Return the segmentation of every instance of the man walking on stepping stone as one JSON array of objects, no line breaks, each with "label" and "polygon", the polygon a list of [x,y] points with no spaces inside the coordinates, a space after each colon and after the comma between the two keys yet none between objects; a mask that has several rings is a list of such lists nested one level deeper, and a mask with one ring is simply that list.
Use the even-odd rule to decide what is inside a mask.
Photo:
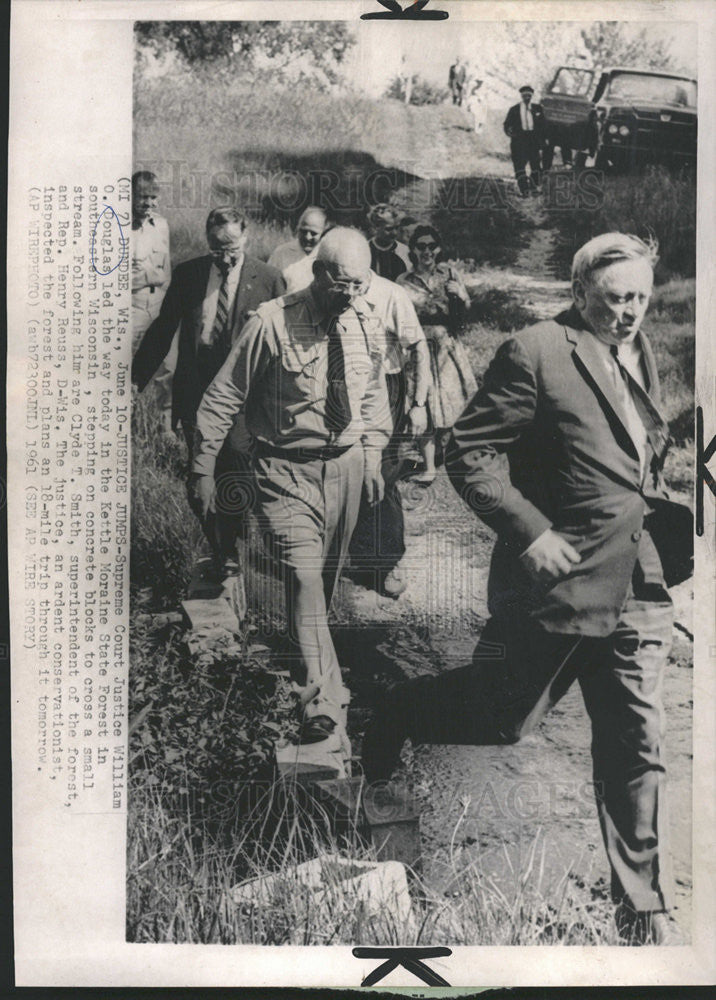
[{"label": "man walking on stepping stone", "polygon": [[200,514],[207,509],[212,497],[214,463],[237,415],[243,413],[255,444],[253,460],[257,494],[257,510],[265,542],[281,567],[285,584],[289,635],[299,654],[294,679],[302,686],[302,743],[318,742],[345,728],[347,697],[326,616],[358,513],[362,488],[374,504],[382,499],[381,455],[393,431],[383,366],[385,335],[382,325],[361,299],[370,279],[370,248],[362,234],[341,226],[328,233],[318,246],[312,285],[262,305],[249,320],[221,370],[205,394],[197,414],[197,434],[189,501]]},{"label": "man walking on stepping stone", "polygon": [[591,724],[595,797],[608,860],[618,931],[632,943],[677,944],[684,942],[671,912],[675,902],[670,860],[662,690],[673,628],[673,606],[667,589],[692,575],[693,521],[689,508],[669,499],[661,473],[670,441],[668,424],[660,411],[659,381],[651,345],[640,329],[652,291],[655,248],[618,231],[594,237],[576,253],[572,268],[573,307],[554,318],[517,333],[500,347],[477,392],[455,425],[446,456],[446,468],[454,486],[481,519],[497,534],[488,583],[490,617],[469,666],[400,683],[382,697],[377,715],[364,740],[364,768],[369,781],[390,778],[406,737],[416,742],[484,745],[514,743],[534,729],[575,680],[579,683]]}]

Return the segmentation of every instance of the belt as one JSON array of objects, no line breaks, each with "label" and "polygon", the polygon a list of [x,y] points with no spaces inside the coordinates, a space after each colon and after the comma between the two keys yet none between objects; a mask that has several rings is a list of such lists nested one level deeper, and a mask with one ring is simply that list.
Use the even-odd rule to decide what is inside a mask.
[{"label": "belt", "polygon": [[328,461],[338,458],[354,447],[356,443],[344,446],[326,446],[319,448],[284,448],[257,441],[255,446],[256,454],[260,457],[275,457],[297,462],[318,461]]}]

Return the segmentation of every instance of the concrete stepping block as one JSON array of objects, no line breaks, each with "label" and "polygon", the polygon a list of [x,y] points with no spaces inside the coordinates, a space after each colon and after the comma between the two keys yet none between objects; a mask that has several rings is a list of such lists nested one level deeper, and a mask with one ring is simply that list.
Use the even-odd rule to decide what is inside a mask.
[{"label": "concrete stepping block", "polygon": [[386,918],[393,925],[407,932],[413,919],[412,904],[405,867],[397,861],[378,862],[348,859],[332,854],[328,854],[290,867],[280,873],[263,876],[235,886],[230,891],[230,897],[236,906],[259,909],[263,913],[274,907],[285,909],[287,895],[300,915],[301,901],[305,899],[306,917],[318,907],[326,906],[335,911],[338,901],[344,900],[347,912],[361,905],[369,916]]},{"label": "concrete stepping block", "polygon": [[312,792],[324,808],[335,827],[357,828],[359,833],[375,847],[378,859],[382,861],[397,860],[415,870],[419,870],[421,863],[421,848],[418,811],[415,803],[408,790],[394,784],[367,786],[362,778],[353,778],[345,780],[321,780],[312,785]]},{"label": "concrete stepping block", "polygon": [[275,757],[279,777],[284,780],[295,780],[306,787],[320,780],[346,777],[345,752],[341,735],[336,732],[327,739],[315,744],[289,744],[275,747]]},{"label": "concrete stepping block", "polygon": [[244,575],[240,570],[235,574],[228,576],[223,581],[217,581],[215,577],[213,560],[208,556],[197,561],[194,567],[188,589],[188,599],[208,601],[222,600],[228,603],[240,624],[246,617],[248,607]]},{"label": "concrete stepping block", "polygon": [[199,598],[186,600],[181,603],[182,611],[189,627],[193,630],[217,628],[223,628],[233,632],[237,630],[239,626],[238,618],[227,601],[221,597],[213,599],[203,599]]}]

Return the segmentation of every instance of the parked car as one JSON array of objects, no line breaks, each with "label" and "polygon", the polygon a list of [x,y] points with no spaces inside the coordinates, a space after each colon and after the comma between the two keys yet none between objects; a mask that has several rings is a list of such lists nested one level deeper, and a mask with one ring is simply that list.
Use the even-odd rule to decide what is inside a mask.
[{"label": "parked car", "polygon": [[595,157],[596,165],[602,169],[628,170],[640,164],[659,162],[675,165],[695,164],[697,141],[697,82],[691,78],[657,71],[615,67],[602,70],[593,93],[592,89],[596,71],[582,67],[562,66],[557,71],[541,102],[547,125],[548,142],[545,151],[545,167],[551,166],[554,148],[561,147],[563,162],[571,162],[574,150],[576,168],[582,167],[588,156]]}]

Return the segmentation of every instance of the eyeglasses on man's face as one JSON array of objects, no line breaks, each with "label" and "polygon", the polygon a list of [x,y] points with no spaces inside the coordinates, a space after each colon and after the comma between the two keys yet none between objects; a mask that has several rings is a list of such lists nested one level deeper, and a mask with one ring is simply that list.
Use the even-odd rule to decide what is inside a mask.
[{"label": "eyeglasses on man's face", "polygon": [[369,285],[369,278],[348,280],[334,278],[330,273],[325,272],[329,290],[339,293],[352,295],[356,296],[364,294],[367,290]]}]

